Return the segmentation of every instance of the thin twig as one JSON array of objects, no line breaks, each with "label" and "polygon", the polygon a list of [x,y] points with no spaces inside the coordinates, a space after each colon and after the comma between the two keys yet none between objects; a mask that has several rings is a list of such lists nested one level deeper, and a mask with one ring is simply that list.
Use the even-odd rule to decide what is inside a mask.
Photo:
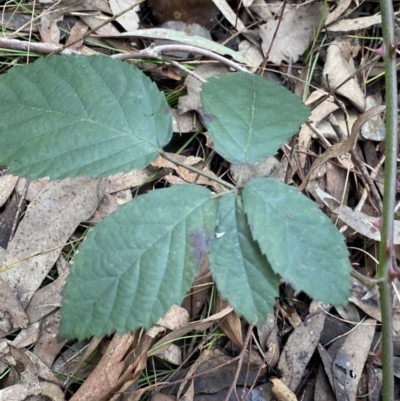
[{"label": "thin twig", "polygon": [[351,154],[360,171],[370,190],[372,197],[374,200],[377,206],[380,213],[382,213],[383,207],[382,200],[374,182],[370,176],[369,172],[365,166],[364,162],[360,156],[358,152],[356,147],[350,151]]},{"label": "thin twig", "polygon": [[249,73],[249,71],[245,68],[235,62],[224,57],[218,54],[205,49],[193,46],[180,44],[152,46],[145,49],[134,52],[123,53],[110,56],[113,58],[124,60],[132,58],[156,58],[158,59],[163,57],[162,54],[166,52],[177,52],[177,51],[200,55],[212,59],[216,60],[238,71],[245,72]]},{"label": "thin twig", "polygon": [[287,2],[287,0],[284,0],[282,7],[281,13],[280,13],[278,22],[270,44],[268,49],[265,55],[263,62],[259,68],[260,72],[260,75],[262,75],[267,64],[268,63],[269,55],[275,41],[283,16]]},{"label": "thin twig", "polygon": [[[378,174],[380,168],[383,164],[385,159],[385,155],[383,154],[380,159],[378,163],[372,170],[370,174],[371,181],[372,180],[377,181],[376,178]],[[364,187],[362,194],[358,203],[354,211],[361,211],[364,205],[367,198],[368,193],[367,188]]]},{"label": "thin twig", "polygon": [[[197,345],[186,357],[182,362],[179,367],[172,372],[168,377],[168,383],[172,385],[173,384],[177,384],[177,382],[173,381],[171,381],[173,377],[177,375],[180,370],[188,363],[195,353],[201,349],[203,345],[207,343],[207,341],[211,338],[214,333],[220,326],[223,321],[225,321],[228,315],[225,315],[215,326],[215,327],[210,330],[207,334]],[[186,380],[188,380],[192,378],[191,376],[190,378],[186,378]]]},{"label": "thin twig", "polygon": [[[354,161],[357,165],[360,171],[365,182],[368,186],[370,190],[372,196],[380,212],[382,211],[382,201],[380,196],[375,185],[368,172],[364,165],[363,161],[359,155],[355,147],[354,147],[349,151]],[[328,120],[338,137],[342,142],[347,138],[337,121],[332,113],[328,118]]]},{"label": "thin twig", "polygon": [[196,79],[202,83],[204,83],[207,81],[199,75],[193,71],[190,70],[178,62],[164,55],[160,58],[163,59],[172,65],[183,71],[189,75],[193,76]]},{"label": "thin twig", "polygon": [[29,49],[31,51],[43,54],[59,53],[64,54],[81,54],[77,51],[72,49],[64,49],[63,51],[61,46],[53,44],[39,42],[39,43],[24,41],[16,39],[12,39],[0,38],[0,47],[9,49],[26,51]]},{"label": "thin twig", "polygon": [[242,363],[243,365],[244,356],[247,351],[247,348],[249,344],[254,326],[253,324],[249,326],[243,345],[242,349],[239,355],[239,359],[237,368],[234,377],[227,393],[225,397],[224,401],[229,401],[230,397],[232,393],[236,388],[237,384],[237,382],[241,369]]},{"label": "thin twig", "polygon": [[161,152],[160,155],[165,159],[177,165],[185,168],[198,174],[207,178],[212,181],[216,182],[232,190],[236,190],[236,186],[229,183],[219,178],[194,167],[181,162],[178,160],[172,157],[168,154],[165,152]]},{"label": "thin twig", "polygon": [[330,147],[331,145],[327,139],[325,137],[312,123],[307,121],[305,124],[309,127],[312,132],[316,135],[326,149]]},{"label": "thin twig", "polygon": [[[112,58],[121,60],[143,58],[154,58],[168,61],[180,68],[185,70],[188,74],[192,75],[197,79],[203,82],[205,81],[197,74],[185,68],[181,65],[168,58],[163,55],[164,52],[179,51],[183,51],[203,56],[220,62],[238,71],[249,73],[248,70],[235,62],[210,51],[197,47],[185,45],[164,45],[162,46],[151,46],[145,49],[135,52],[124,53],[111,56]],[[27,51],[28,48],[34,52],[51,55],[54,54],[81,54],[79,51],[61,46],[53,44],[39,42],[38,43],[23,41],[16,39],[10,39],[0,38],[0,47],[10,49]]]},{"label": "thin twig", "polygon": [[[351,80],[358,74],[367,67],[372,64],[379,60],[380,56],[375,57],[364,64],[357,69],[332,90],[329,87],[328,93],[327,93],[318,100],[312,107],[314,109],[328,98],[334,94],[334,92],[335,92],[349,81]],[[328,86],[329,86],[329,75],[327,75],[326,78]]]}]

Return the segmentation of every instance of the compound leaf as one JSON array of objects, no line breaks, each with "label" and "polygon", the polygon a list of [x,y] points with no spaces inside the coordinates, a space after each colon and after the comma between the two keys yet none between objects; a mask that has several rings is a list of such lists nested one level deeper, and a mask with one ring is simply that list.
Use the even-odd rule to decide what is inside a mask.
[{"label": "compound leaf", "polygon": [[326,215],[321,212],[316,204],[300,193],[294,188],[272,179],[251,179],[243,190],[244,209],[249,221],[252,234],[259,244],[262,251],[267,257],[273,270],[280,275],[298,291],[302,290],[315,299],[336,305],[345,304],[348,298],[350,286],[350,267],[347,249],[344,242],[344,238],[334,226]]},{"label": "compound leaf", "polygon": [[100,176],[144,167],[157,158],[160,148],[169,142],[172,132],[172,119],[164,97],[153,83],[137,68],[126,63],[101,56],[84,56],[73,55],[43,58],[32,64],[11,69],[8,73],[0,76],[0,139],[2,145],[0,149],[0,163],[8,166],[12,174],[34,178],[48,176],[54,179],[84,175]]},{"label": "compound leaf", "polygon": [[100,336],[111,333],[114,329],[121,333],[134,330],[142,326],[148,328],[167,312],[173,303],[180,303],[191,285],[203,257],[207,252],[216,222],[216,202],[206,188],[188,184],[152,191],[124,205],[97,225],[88,235],[74,259],[74,265],[68,277],[64,299],[61,311],[60,338],[75,338],[82,339],[93,335]]},{"label": "compound leaf", "polygon": [[227,299],[236,312],[244,317],[248,322],[253,323],[263,324],[267,317],[268,313],[272,311],[274,300],[278,295],[278,278],[272,270],[266,258],[261,252],[257,242],[253,240],[245,214],[241,203],[241,199],[230,193],[219,198],[218,221],[215,237],[211,240],[209,261],[211,270],[219,291],[223,298]]},{"label": "compound leaf", "polygon": [[269,81],[257,75],[245,73],[229,73],[222,76],[211,77],[202,87],[201,97],[202,103],[202,118],[208,129],[216,151],[228,161],[235,164],[242,163],[254,164],[269,156],[274,155],[279,147],[285,143],[289,137],[296,133],[300,125],[306,121],[310,114],[309,110],[298,97],[283,87]]}]

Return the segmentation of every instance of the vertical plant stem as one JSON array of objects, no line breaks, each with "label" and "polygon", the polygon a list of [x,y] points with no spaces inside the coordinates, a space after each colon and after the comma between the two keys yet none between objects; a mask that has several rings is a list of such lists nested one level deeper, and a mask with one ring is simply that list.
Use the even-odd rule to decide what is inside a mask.
[{"label": "vertical plant stem", "polygon": [[397,101],[396,52],[396,45],[394,22],[394,16],[392,0],[380,0],[380,5],[382,17],[383,41],[384,51],[385,73],[386,126],[386,150],[383,205],[383,217],[377,277],[384,280],[379,284],[381,306],[382,324],[382,355],[383,377],[382,401],[394,401],[393,345],[392,300],[390,271],[392,267],[393,244],[394,210],[396,187],[396,178],[397,168],[396,161],[398,145],[397,126]]}]

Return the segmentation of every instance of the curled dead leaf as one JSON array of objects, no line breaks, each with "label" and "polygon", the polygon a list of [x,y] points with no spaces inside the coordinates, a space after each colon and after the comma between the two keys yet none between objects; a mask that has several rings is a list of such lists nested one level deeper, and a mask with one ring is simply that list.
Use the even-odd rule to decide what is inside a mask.
[{"label": "curled dead leaf", "polygon": [[281,380],[277,379],[272,379],[271,382],[273,383],[272,392],[273,395],[277,401],[297,401],[297,397],[296,396]]}]

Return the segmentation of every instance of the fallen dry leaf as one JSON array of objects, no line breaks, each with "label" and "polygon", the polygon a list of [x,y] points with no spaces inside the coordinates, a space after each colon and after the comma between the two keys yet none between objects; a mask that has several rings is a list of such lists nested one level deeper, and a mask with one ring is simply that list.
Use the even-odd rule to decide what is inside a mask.
[{"label": "fallen dry leaf", "polygon": [[62,248],[80,223],[90,217],[96,209],[105,189],[105,180],[92,179],[84,177],[49,182],[43,190],[30,204],[13,238],[9,243],[4,260],[4,266],[15,266],[2,271],[2,280],[7,283],[21,304],[25,308],[35,292],[42,283],[48,272],[52,268],[58,257]]},{"label": "fallen dry leaf", "polygon": [[[179,176],[166,175],[164,178],[167,182],[175,184],[192,183],[211,186],[218,193],[223,193],[226,189],[223,185],[197,173],[178,165],[176,165],[160,156],[160,157],[150,164],[155,167],[171,168],[175,170]],[[206,167],[202,167],[203,161],[200,157],[191,156],[187,157],[176,154],[170,154],[171,157],[182,163],[198,168],[212,177],[218,177]]]},{"label": "fallen dry leaf", "polygon": [[[144,390],[132,391],[137,389],[137,380],[145,368],[146,368],[148,356],[148,351],[153,342],[153,338],[144,333],[140,338],[136,346],[129,353],[124,360],[126,370],[119,380],[118,386],[123,394],[123,392],[127,391],[127,400],[132,401],[138,401],[140,397],[140,391]],[[115,401],[120,400],[117,393],[110,401]]]},{"label": "fallen dry leaf", "polygon": [[[318,351],[322,361],[325,371],[326,376],[329,382],[333,389],[334,383],[332,364],[333,360],[332,357],[340,347],[343,342],[343,340],[341,340],[341,342],[334,343],[334,346],[330,347],[329,347],[327,351],[321,344],[318,344]],[[346,331],[350,331],[350,329]]]},{"label": "fallen dry leaf", "polygon": [[[260,36],[262,40],[262,47],[264,54],[269,56],[269,61],[273,63],[279,64],[283,61],[290,63],[295,63],[308,47],[313,34],[317,31],[320,22],[322,11],[322,2],[313,2],[302,6],[296,7],[286,6],[283,16],[278,27],[279,19],[271,20],[265,24],[260,26]],[[296,29],[292,28],[296,25]],[[272,42],[272,48],[270,48]]]},{"label": "fallen dry leaf", "polygon": [[59,277],[54,281],[40,289],[35,292],[32,297],[26,309],[26,312],[29,318],[29,321],[31,324],[39,321],[45,316],[52,312],[60,306],[62,298],[62,292],[69,269],[63,272],[59,272]]},{"label": "fallen dry leaf", "polygon": [[[67,45],[72,49],[78,50],[79,49],[83,46],[84,40],[82,39],[86,33],[88,31],[89,27],[82,21],[78,20],[72,27],[70,30],[69,35],[67,39],[66,44]],[[81,39],[77,42],[75,42],[79,39]],[[73,44],[70,43],[75,43]]]},{"label": "fallen dry leaf", "polygon": [[323,165],[327,161],[332,158],[341,156],[350,151],[354,146],[356,142],[358,134],[363,124],[371,118],[375,116],[385,110],[385,106],[379,106],[370,109],[363,114],[356,120],[351,129],[351,135],[344,141],[333,145],[321,156],[316,159],[310,169],[299,188],[299,191],[303,191],[307,185],[313,170]]},{"label": "fallen dry leaf", "polygon": [[[139,26],[139,18],[138,13],[140,10],[140,5],[137,6],[123,14],[123,15],[117,18],[117,22],[127,31],[136,30]],[[114,16],[134,5],[134,3],[138,3],[138,0],[109,0],[110,7],[112,12]],[[142,3],[145,0],[141,0]]]},{"label": "fallen dry leaf", "polygon": [[[197,370],[200,365],[206,362],[210,359],[210,354],[212,358],[216,353],[212,351],[208,352],[207,350],[203,351],[200,355],[190,367],[190,368],[186,370],[185,377],[189,380],[191,376],[195,374]],[[181,398],[181,394],[188,381],[182,381],[179,386],[176,397],[179,401]],[[193,399],[194,391],[194,381],[190,380],[189,385],[186,392],[192,395],[191,399]],[[222,354],[217,353],[217,356],[220,356]]]},{"label": "fallen dry leaf", "polygon": [[[176,154],[170,153],[169,154],[169,155],[178,161],[182,163],[184,163],[190,166],[196,165],[197,164],[202,161],[201,157],[194,156],[190,156],[188,157]],[[155,161],[150,164],[154,167],[158,167],[165,168],[177,169],[179,166],[161,156],[159,156]]]},{"label": "fallen dry leaf", "polygon": [[246,30],[246,27],[238,16],[232,9],[226,0],[212,0],[213,2],[222,14],[227,20],[231,25],[239,31],[242,32]]},{"label": "fallen dry leaf", "polygon": [[[366,17],[362,17],[350,19],[344,19],[331,24],[327,29],[328,31],[333,32],[347,32],[360,30],[365,29],[374,25],[380,24],[382,23],[382,19],[380,14],[374,14],[376,15]],[[395,15],[398,15],[398,12],[395,12]]]},{"label": "fallen dry leaf", "polygon": [[239,44],[238,49],[240,54],[242,54],[246,59],[248,61],[247,65],[249,66],[248,68],[250,72],[255,72],[260,65],[261,65],[264,60],[263,54],[262,53],[259,48],[250,42],[246,40],[242,40]]},{"label": "fallen dry leaf", "polygon": [[86,341],[82,342],[75,342],[66,347],[64,347],[52,365],[52,370],[62,375],[73,376],[78,380],[86,379],[90,375],[94,368],[101,358],[107,346],[106,340],[101,343],[102,337],[100,338],[92,338],[88,345]]},{"label": "fallen dry leaf", "polygon": [[4,205],[7,201],[9,197],[14,189],[17,182],[19,178],[10,174],[7,174],[0,177],[0,207]]},{"label": "fallen dry leaf", "polygon": [[181,365],[183,361],[182,354],[182,348],[174,344],[170,344],[169,348],[166,349],[158,354],[157,357],[169,363],[173,364],[177,366]]},{"label": "fallen dry leaf", "polygon": [[26,329],[22,329],[14,339],[12,342],[12,345],[20,349],[30,346],[36,342],[39,336],[40,328],[40,322],[35,322],[37,323],[30,324]]},{"label": "fallen dry leaf", "polygon": [[189,133],[199,131],[203,127],[198,116],[195,112],[191,111],[181,114],[178,113],[178,110],[173,109],[173,132],[180,133],[180,134],[185,133]]},{"label": "fallen dry leaf", "polygon": [[154,356],[168,348],[169,344],[176,339],[180,338],[191,331],[204,331],[217,321],[218,321],[234,310],[230,307],[228,307],[223,310],[205,319],[187,324],[187,325],[173,331],[165,336],[160,340],[153,345],[152,349],[148,352],[148,356]]},{"label": "fallen dry leaf", "polygon": [[[189,76],[185,79],[185,85],[187,89],[187,96],[181,96],[178,101],[178,112],[182,114],[192,110],[199,111],[201,106],[200,95],[202,84],[199,80],[195,78],[191,75],[187,75]],[[213,76],[222,75],[230,71],[226,66],[211,64],[205,64],[197,68],[194,72],[205,80]]]},{"label": "fallen dry leaf", "polygon": [[[347,60],[342,50],[343,47],[349,45],[349,41],[337,39],[329,45],[327,52],[325,64],[322,73],[326,88],[329,88],[337,94],[347,98],[360,112],[364,112],[366,103],[365,96],[357,79],[357,76],[353,76],[356,70],[353,57]],[[351,76],[353,77],[344,84],[342,83]]]},{"label": "fallen dry leaf", "polygon": [[0,330],[4,332],[8,332],[19,328],[23,328],[27,327],[28,323],[28,318],[23,308],[6,282],[0,279]]},{"label": "fallen dry leaf", "polygon": [[265,21],[270,18],[272,18],[272,13],[269,8],[269,4],[266,3],[265,0],[254,0],[249,8],[251,12],[255,13],[256,14],[264,21]]},{"label": "fallen dry leaf", "polygon": [[277,323],[275,317],[272,312],[268,317],[266,322],[261,329],[258,330],[258,335],[261,349],[264,353],[264,359],[270,369],[274,369],[279,360],[280,352],[280,343],[278,333],[278,328]]},{"label": "fallen dry leaf", "polygon": [[326,315],[324,311],[320,311],[313,315],[309,315],[302,324],[293,331],[286,343],[282,351],[277,368],[282,375],[281,380],[290,390],[295,391],[300,383],[307,365],[313,354],[317,346],[324,324]]},{"label": "fallen dry leaf", "polygon": [[[227,315],[225,319],[220,323],[220,327],[231,341],[235,344],[240,348],[243,347],[243,340],[242,325],[241,320],[237,314],[233,311]],[[222,310],[230,305],[226,300],[222,300],[220,296],[218,296],[217,303],[217,309],[218,311]]]},{"label": "fallen dry leaf", "polygon": [[342,204],[347,204],[349,192],[349,186],[347,180],[347,170],[339,167],[332,163],[329,162],[325,164],[326,168],[326,188],[328,192],[338,199],[340,199]]},{"label": "fallen dry leaf", "polygon": [[[174,380],[178,380],[183,379],[195,374],[194,381],[194,394],[214,394],[228,388],[231,384],[235,377],[238,366],[239,360],[223,354],[220,350],[214,349],[212,350],[203,350],[198,363],[196,359],[196,369],[193,368],[181,369],[173,376]],[[266,370],[266,365],[263,359],[257,351],[252,351],[244,354],[243,363],[239,372],[236,382],[238,386],[249,386],[257,381],[257,377],[262,377]],[[173,384],[164,388],[171,394],[177,394],[179,390],[178,385]]]},{"label": "fallen dry leaf", "polygon": [[57,342],[57,336],[60,318],[59,311],[54,311],[42,319],[41,326],[38,338],[34,347],[33,352],[44,364],[50,368],[59,353],[64,346],[67,341],[61,342]]},{"label": "fallen dry leaf", "polygon": [[322,363],[319,367],[315,387],[315,395],[314,400],[338,401],[334,395],[333,390],[332,360],[330,353],[320,344],[318,344],[318,349],[319,353]]},{"label": "fallen dry leaf", "polygon": [[253,178],[270,177],[279,164],[279,160],[273,156],[264,159],[256,164],[231,164],[230,168],[230,172],[233,180],[237,183],[240,177],[242,184]]},{"label": "fallen dry leaf", "polygon": [[[91,29],[95,29],[103,23],[107,18],[106,14],[101,13],[97,13],[96,16],[81,16],[81,18],[85,24],[89,26]],[[113,36],[117,36],[121,33],[119,31],[113,24],[109,23],[96,30],[96,34],[106,37]]]},{"label": "fallen dry leaf", "polygon": [[[385,137],[385,125],[383,119],[379,114],[369,120],[362,126],[361,131],[361,136],[366,139],[374,141],[382,141]],[[370,109],[377,106],[382,105],[382,97],[379,93],[376,95],[366,96],[366,110]]]},{"label": "fallen dry leaf", "polygon": [[[347,128],[352,126],[358,117],[359,117],[360,113],[352,108],[347,112],[348,120],[348,126],[346,120],[344,114],[342,110],[337,110],[332,113],[341,129],[344,134],[348,136]],[[338,142],[338,137],[331,124],[325,119],[315,124],[316,127],[323,136],[324,137],[333,141],[334,142]],[[317,137],[314,133],[312,137]]]},{"label": "fallen dry leaf", "polygon": [[35,180],[28,180],[28,184],[26,179],[24,178],[19,178],[17,182],[16,187],[15,189],[19,196],[23,196],[23,195],[25,188],[26,184],[28,186],[27,187],[24,195],[26,200],[30,202],[40,193],[50,180],[48,178],[44,178]]},{"label": "fallen dry leaf", "polygon": [[175,330],[184,326],[188,324],[189,320],[189,315],[187,310],[177,305],[172,305],[164,317],[160,318],[157,322],[157,325],[162,326],[169,330]]},{"label": "fallen dry leaf", "polygon": [[38,27],[42,41],[42,42],[47,43],[54,44],[58,45],[60,41],[60,31],[57,25],[58,22],[63,20],[63,16],[59,16],[52,14],[44,13],[41,17]]},{"label": "fallen dry leaf", "polygon": [[268,343],[268,339],[273,330],[276,325],[275,317],[273,313],[270,313],[268,316],[266,321],[262,327],[257,329],[257,332],[259,340],[260,345],[263,352],[267,351]]},{"label": "fallen dry leaf", "polygon": [[[300,131],[298,135],[299,157],[299,161],[302,168],[306,167],[305,166],[308,151],[313,137],[313,133],[311,129],[305,124],[303,124]],[[317,125],[320,122],[330,114],[339,108],[338,106],[332,97],[329,97],[316,107],[312,110],[311,115],[309,119],[312,123]],[[315,96],[314,93],[321,94],[321,92],[316,91],[311,94],[310,98]]]},{"label": "fallen dry leaf", "polygon": [[[367,315],[371,317],[375,320],[381,322],[381,313],[380,308],[379,293],[377,287],[369,288],[366,287],[356,280],[353,279],[351,293],[349,297],[349,301],[358,307],[362,311]],[[400,313],[394,309],[393,316],[393,328],[394,332],[400,332]]]},{"label": "fallen dry leaf", "polygon": [[349,7],[352,1],[353,0],[339,0],[336,4],[336,6],[334,10],[328,14],[327,18],[324,25],[328,26],[334,22],[341,16],[342,16]]},{"label": "fallen dry leaf", "polygon": [[211,277],[209,269],[208,256],[203,257],[199,268],[198,275],[195,279],[189,292],[182,302],[182,306],[188,311],[191,321],[193,321],[201,312],[204,306],[209,299],[211,295],[213,283]]},{"label": "fallen dry leaf", "polygon": [[[378,217],[370,216],[360,211],[356,211],[345,205],[341,204],[338,199],[318,188],[316,192],[320,200],[324,202],[329,208],[329,209],[339,217],[341,221],[365,237],[378,242],[380,241],[380,232],[377,225],[379,219]],[[394,236],[393,241],[394,245],[400,245],[400,221],[396,220],[394,222]]]},{"label": "fallen dry leaf", "polygon": [[47,366],[31,352],[18,349],[11,345],[10,341],[4,339],[0,339],[0,360],[13,368],[18,374],[18,384],[11,385],[4,389],[0,390],[0,401],[23,401],[30,396],[45,396],[54,401],[64,401],[64,395],[58,380]]},{"label": "fallen dry leaf", "polygon": [[360,312],[358,308],[353,304],[349,303],[345,306],[339,306],[335,307],[336,310],[341,318],[348,321],[353,322],[359,322],[361,321]]},{"label": "fallen dry leaf", "polygon": [[162,393],[158,391],[157,391],[152,394],[151,401],[176,401],[176,396],[165,394]]},{"label": "fallen dry leaf", "polygon": [[383,376],[382,368],[380,368],[375,365],[367,363],[366,365],[368,378],[368,391],[369,397],[371,401],[377,401],[381,400]]},{"label": "fallen dry leaf", "polygon": [[124,362],[124,358],[135,340],[135,335],[130,333],[120,336],[115,334],[108,347],[106,352],[92,373],[70,400],[73,401],[97,401],[110,394],[118,385],[121,377],[126,371],[126,366]]},{"label": "fallen dry leaf", "polygon": [[338,351],[333,361],[333,377],[335,393],[338,400],[355,401],[357,398],[357,389],[366,360],[368,356],[375,331],[376,320],[367,319],[355,327],[347,336],[342,346]]},{"label": "fallen dry leaf", "polygon": [[[25,208],[25,202],[17,199],[17,195],[13,194],[7,203],[3,212],[0,216],[0,246],[3,252],[7,247],[13,233],[13,230],[15,230],[14,225],[16,224],[19,217],[19,214],[23,212]],[[3,260],[4,254],[0,257],[0,265]]]},{"label": "fallen dry leaf", "polygon": [[275,397],[276,401],[297,401],[297,397],[296,396],[281,380],[277,379],[272,379],[271,382],[273,383],[272,392],[273,396]]}]

